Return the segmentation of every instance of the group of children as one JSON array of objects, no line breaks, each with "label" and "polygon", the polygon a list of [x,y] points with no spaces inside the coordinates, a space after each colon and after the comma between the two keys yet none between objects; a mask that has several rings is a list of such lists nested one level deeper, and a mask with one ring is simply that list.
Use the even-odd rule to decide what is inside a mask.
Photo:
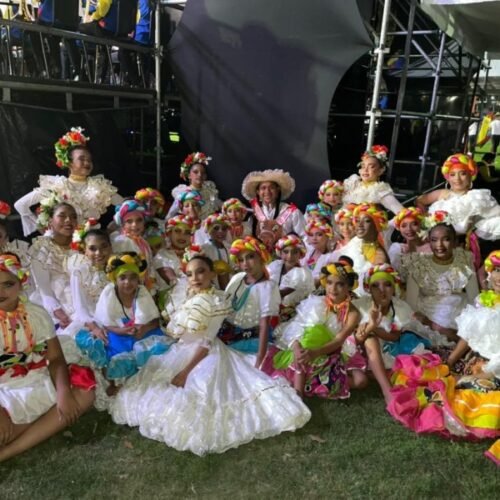
[{"label": "group of children", "polygon": [[[100,176],[91,177],[92,159],[82,129],[72,129],[56,143],[57,164],[68,169],[70,176],[42,176],[40,186],[16,203],[27,236],[36,225],[41,234],[30,243],[8,240],[5,222],[0,222],[0,323],[3,331],[0,370],[0,461],[26,450],[71,423],[93,405],[108,411],[116,423],[137,426],[144,436],[199,455],[224,451],[257,438],[265,438],[304,426],[311,416],[303,397],[348,398],[351,390],[365,388],[371,376],[377,381],[391,415],[413,430],[452,436],[500,437],[500,250],[493,248],[500,235],[500,207],[488,191],[471,188],[478,169],[472,159],[460,153],[448,157],[441,170],[450,187],[417,198],[417,207],[403,207],[383,180],[388,152],[384,146],[374,146],[362,156],[358,172],[344,181],[326,180],[319,188],[317,201],[307,206],[304,214],[287,200],[296,187],[291,175],[281,170],[251,171],[243,181],[242,194],[249,204],[235,197],[221,202],[216,185],[206,178],[211,158],[200,152],[190,153],[181,166],[181,178],[186,182],[172,190],[174,200],[168,212],[165,198],[156,189],[142,188],[130,199],[121,199],[110,182]],[[105,230],[97,220],[115,203],[115,217]],[[487,453],[499,464],[498,443]],[[0,212],[7,217],[11,207],[0,203]],[[483,264],[481,257],[488,244],[493,246]]]}]

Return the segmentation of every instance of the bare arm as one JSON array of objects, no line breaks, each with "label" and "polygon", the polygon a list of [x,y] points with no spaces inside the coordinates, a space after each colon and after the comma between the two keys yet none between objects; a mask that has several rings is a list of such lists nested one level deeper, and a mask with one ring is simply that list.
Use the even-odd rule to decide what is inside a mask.
[{"label": "bare arm", "polygon": [[447,189],[439,189],[419,196],[416,200],[416,206],[424,210],[429,206],[443,197],[447,193]]},{"label": "bare arm", "polygon": [[184,387],[187,379],[190,373],[209,353],[209,349],[205,347],[199,346],[196,351],[193,357],[184,369],[183,369],[172,379],[171,383],[178,387]]}]

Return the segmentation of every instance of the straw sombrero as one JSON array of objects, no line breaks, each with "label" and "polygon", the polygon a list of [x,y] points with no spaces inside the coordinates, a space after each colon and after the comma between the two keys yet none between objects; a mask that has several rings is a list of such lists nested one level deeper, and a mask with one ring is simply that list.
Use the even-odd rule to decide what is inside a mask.
[{"label": "straw sombrero", "polygon": [[270,170],[259,171],[255,171],[248,174],[243,181],[242,186],[242,194],[247,200],[251,200],[256,197],[256,191],[259,184],[263,182],[273,182],[280,186],[281,194],[281,200],[285,200],[295,191],[295,182],[288,172],[278,169]]}]

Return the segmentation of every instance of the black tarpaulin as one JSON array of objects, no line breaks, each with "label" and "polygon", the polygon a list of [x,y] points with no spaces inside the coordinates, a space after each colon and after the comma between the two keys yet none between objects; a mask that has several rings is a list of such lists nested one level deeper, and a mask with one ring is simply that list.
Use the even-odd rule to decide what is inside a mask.
[{"label": "black tarpaulin", "polygon": [[170,56],[182,98],[182,120],[185,137],[192,148],[204,150],[214,158],[209,174],[218,185],[223,197],[239,193],[242,179],[249,171],[271,168],[280,168],[290,171],[297,181],[295,200],[301,204],[314,198],[314,192],[322,181],[331,176],[327,155],[327,127],[329,107],[336,88],[346,70],[372,46],[360,16],[357,2],[337,0],[283,0],[270,2],[266,0],[201,0],[188,2],[180,23],[169,44]]}]

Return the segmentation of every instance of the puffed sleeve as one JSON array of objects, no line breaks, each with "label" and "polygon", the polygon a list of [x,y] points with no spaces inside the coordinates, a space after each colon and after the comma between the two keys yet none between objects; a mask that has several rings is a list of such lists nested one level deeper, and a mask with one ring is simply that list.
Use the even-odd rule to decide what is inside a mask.
[{"label": "puffed sleeve", "polygon": [[28,313],[28,319],[32,327],[36,344],[46,341],[56,336],[54,323],[48,313],[41,307],[28,301],[25,306]]},{"label": "puffed sleeve", "polygon": [[164,268],[170,268],[177,272],[178,272],[180,266],[180,262],[178,257],[172,252],[166,249],[162,248],[156,254],[153,259],[154,266],[156,270]]},{"label": "puffed sleeve", "polygon": [[52,312],[58,309],[64,309],[60,302],[57,299],[52,289],[52,282],[50,274],[43,263],[32,255],[31,266],[31,273],[41,298],[43,306],[47,311]]},{"label": "puffed sleeve", "polygon": [[383,206],[388,210],[396,214],[405,207],[398,201],[394,195],[394,194],[390,193],[383,196],[380,201]]},{"label": "puffed sleeve", "polygon": [[142,285],[140,285],[139,288],[135,313],[135,325],[141,325],[146,324],[154,320],[159,318],[159,311],[151,295],[146,288]]},{"label": "puffed sleeve", "polygon": [[22,197],[14,203],[14,207],[21,217],[24,236],[28,236],[37,230],[36,217],[31,208],[33,206],[39,203],[43,198],[43,192],[38,188]]},{"label": "puffed sleeve", "polygon": [[[278,285],[273,281],[267,280],[258,284],[258,295],[260,314],[261,318],[279,315],[279,308],[281,300]],[[257,290],[256,286],[253,290]]]},{"label": "puffed sleeve", "polygon": [[116,296],[114,283],[109,283],[103,290],[100,295],[97,303],[94,318],[100,324],[104,326],[120,326],[120,320],[123,315],[122,313],[121,317],[116,307],[118,302]]},{"label": "puffed sleeve", "polygon": [[86,268],[82,265],[73,265],[72,259],[69,260],[68,265],[70,273],[70,284],[73,301],[73,306],[75,311],[74,315],[74,319],[84,323],[93,322],[93,315],[83,287],[83,284],[88,277],[88,273],[86,273]]},{"label": "puffed sleeve", "polygon": [[395,269],[399,271],[401,266],[401,260],[402,248],[401,243],[395,242],[390,245],[388,253],[389,258],[392,265]]},{"label": "puffed sleeve", "polygon": [[296,209],[290,216],[292,224],[293,231],[303,239],[307,238],[306,237],[305,226],[305,220],[304,216],[300,210]]}]

